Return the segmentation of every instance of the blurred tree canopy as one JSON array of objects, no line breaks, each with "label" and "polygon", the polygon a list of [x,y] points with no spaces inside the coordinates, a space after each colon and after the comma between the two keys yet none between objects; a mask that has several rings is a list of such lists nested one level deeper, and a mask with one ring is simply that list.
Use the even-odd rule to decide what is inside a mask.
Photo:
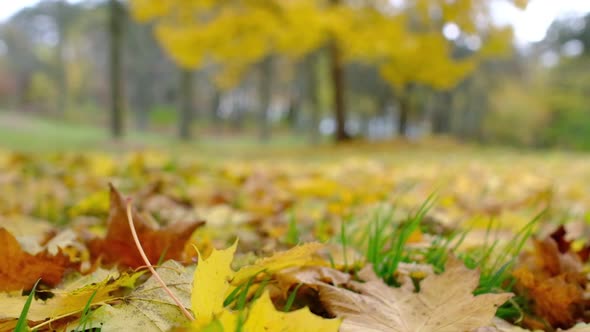
[{"label": "blurred tree canopy", "polygon": [[[590,53],[590,16],[555,21],[543,42],[514,48],[514,37],[510,27],[495,25],[489,0],[420,0],[412,1],[364,0],[215,0],[183,1],[179,0],[81,1],[46,0],[22,10],[0,25],[0,107],[73,122],[109,124],[121,136],[134,125],[136,131],[175,132],[184,140],[210,136],[245,135],[256,131],[262,141],[270,140],[272,135],[307,135],[313,143],[330,134],[338,141],[353,137],[376,140],[399,136],[413,138],[431,134],[446,134],[465,140],[544,147],[590,148],[589,87],[587,77]],[[524,9],[526,1],[504,1]]]},{"label": "blurred tree canopy", "polygon": [[[342,67],[346,63],[360,63],[376,66],[398,97],[400,109],[399,132],[405,136],[410,108],[408,92],[412,85],[419,84],[442,90],[450,89],[473,71],[482,59],[509,51],[512,38],[510,29],[498,29],[491,23],[489,2],[484,0],[437,1],[421,0],[396,5],[389,1],[299,0],[277,1],[270,0],[202,1],[169,1],[130,0],[133,17],[141,22],[155,22],[154,29],[157,39],[178,66],[191,69],[198,69],[210,64],[218,67],[216,82],[222,88],[229,88],[236,84],[247,69],[273,55],[285,56],[295,61],[323,47],[330,48],[332,65],[333,105],[336,122],[336,140],[346,139],[345,124],[346,118],[343,102],[343,79]],[[445,25],[464,32],[472,38],[482,39],[483,47],[456,56],[454,40],[443,34]],[[526,1],[515,1],[517,6],[526,6]]]}]

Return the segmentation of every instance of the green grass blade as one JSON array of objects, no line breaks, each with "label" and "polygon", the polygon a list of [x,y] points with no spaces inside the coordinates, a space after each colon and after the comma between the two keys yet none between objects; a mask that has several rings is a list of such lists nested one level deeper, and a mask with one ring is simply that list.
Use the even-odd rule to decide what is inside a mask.
[{"label": "green grass blade", "polygon": [[295,300],[297,293],[299,289],[303,284],[304,283],[299,283],[291,293],[288,298],[286,303],[283,309],[284,312],[289,312]]},{"label": "green grass blade", "polygon": [[78,329],[82,324],[82,331],[86,331],[86,326],[90,317],[91,311],[90,313],[91,304],[94,298],[97,293],[98,289],[96,289],[92,294],[86,304],[82,312],[82,315],[80,319],[80,324],[78,325]]},{"label": "green grass blade", "polygon": [[38,279],[34,285],[30,293],[27,298],[26,302],[22,310],[18,320],[14,331],[17,332],[25,332],[29,331],[27,320],[27,315],[33,300],[36,288],[41,279]]}]

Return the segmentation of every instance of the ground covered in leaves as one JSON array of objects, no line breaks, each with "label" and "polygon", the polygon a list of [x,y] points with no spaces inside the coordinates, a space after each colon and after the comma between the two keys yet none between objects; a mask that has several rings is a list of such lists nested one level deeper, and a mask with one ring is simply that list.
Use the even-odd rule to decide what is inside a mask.
[{"label": "ground covered in leaves", "polygon": [[[212,158],[154,151],[108,153],[90,152],[39,154],[0,151],[0,331],[52,330],[235,331],[533,331],[590,331],[590,295],[588,287],[590,217],[590,165],[583,155],[499,151],[477,152],[467,149],[403,151],[396,154],[382,148],[371,151],[357,147],[338,151],[325,150],[309,156],[242,158]],[[146,258],[156,269],[157,276],[147,268]]]}]

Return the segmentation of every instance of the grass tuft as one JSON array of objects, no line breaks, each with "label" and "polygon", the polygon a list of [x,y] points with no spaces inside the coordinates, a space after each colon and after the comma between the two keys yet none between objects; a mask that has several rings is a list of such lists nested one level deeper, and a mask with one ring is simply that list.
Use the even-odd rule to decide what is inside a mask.
[{"label": "grass tuft", "polygon": [[22,310],[18,320],[14,331],[17,332],[25,332],[29,331],[28,323],[27,320],[27,316],[31,306],[33,298],[34,298],[36,289],[41,279],[38,279],[34,285],[31,291],[28,296],[24,306]]}]

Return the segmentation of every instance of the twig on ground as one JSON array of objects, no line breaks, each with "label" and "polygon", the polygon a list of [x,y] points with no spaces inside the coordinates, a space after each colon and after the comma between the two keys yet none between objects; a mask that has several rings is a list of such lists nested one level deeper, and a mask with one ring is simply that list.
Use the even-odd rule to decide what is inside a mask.
[{"label": "twig on ground", "polygon": [[134,224],[132,215],[131,204],[131,200],[129,197],[127,200],[127,214],[130,228],[136,245],[146,265],[152,274],[161,285],[166,292],[172,299],[176,304],[182,312],[186,318],[192,321],[195,320],[191,313],[187,310],[181,302],[172,292],[156,271],[153,266],[150,262],[139,240]]}]

